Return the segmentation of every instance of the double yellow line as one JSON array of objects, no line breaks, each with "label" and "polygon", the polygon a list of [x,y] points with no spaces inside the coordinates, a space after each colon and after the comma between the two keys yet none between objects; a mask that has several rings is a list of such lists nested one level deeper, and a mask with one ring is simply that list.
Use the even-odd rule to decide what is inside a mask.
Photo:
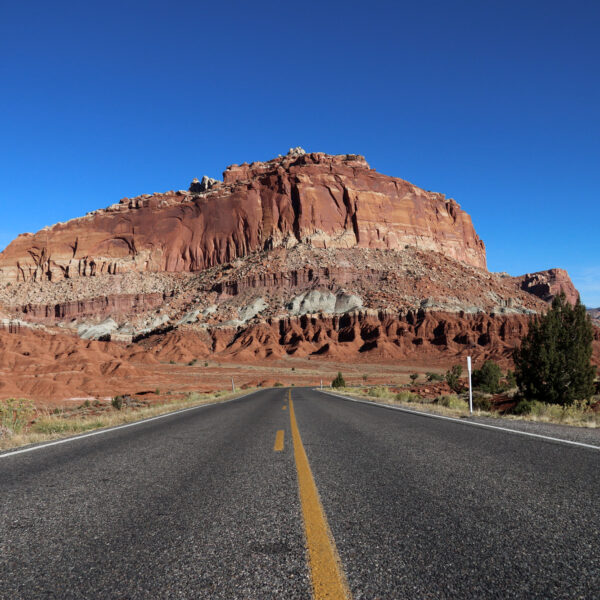
[{"label": "double yellow line", "polygon": [[[289,394],[289,407],[291,428],[299,488],[299,492],[303,515],[309,565],[313,590],[314,600],[350,600],[351,595],[342,568],[340,558],[324,512],[306,453],[301,438],[297,423],[290,389]],[[283,446],[283,431],[281,441]]]}]

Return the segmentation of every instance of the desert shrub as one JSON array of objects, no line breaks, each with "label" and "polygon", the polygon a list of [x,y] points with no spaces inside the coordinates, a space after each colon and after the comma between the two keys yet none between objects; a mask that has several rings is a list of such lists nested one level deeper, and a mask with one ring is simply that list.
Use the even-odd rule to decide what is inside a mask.
[{"label": "desert shrub", "polygon": [[399,402],[404,402],[408,403],[421,401],[421,398],[417,395],[406,391],[402,391],[395,395],[395,400]]},{"label": "desert shrub", "polygon": [[124,402],[124,397],[120,395],[116,395],[118,396],[113,397],[111,401],[111,406],[117,410],[121,410],[123,406]]},{"label": "desert shrub", "polygon": [[197,359],[194,359],[188,362],[188,366],[193,366],[197,363]]},{"label": "desert shrub", "polygon": [[458,409],[468,409],[468,403],[460,398],[454,394],[449,395],[443,395],[439,396],[435,399],[435,403],[441,406],[449,408]]},{"label": "desert shrub", "polygon": [[591,363],[593,335],[593,326],[584,306],[579,299],[573,307],[562,292],[554,298],[551,308],[543,315],[533,318],[529,324],[529,331],[513,354],[517,384],[524,398],[562,406],[570,406],[577,401],[590,398],[594,392],[595,367]]},{"label": "desert shrub", "polygon": [[491,399],[489,397],[479,394],[473,394],[473,408],[477,410],[486,411],[488,412],[491,411],[492,405]]},{"label": "desert shrub", "polygon": [[513,371],[509,369],[506,374],[506,381],[508,389],[513,388],[517,386],[517,383],[514,371]]},{"label": "desert shrub", "polygon": [[533,409],[534,403],[533,401],[524,399],[522,399],[512,408],[511,413],[517,415],[527,415],[531,413]]},{"label": "desert shrub", "polygon": [[473,371],[472,378],[473,387],[492,394],[499,393],[501,390],[500,379],[502,375],[500,367],[494,361],[485,361],[482,367]]},{"label": "desert shrub", "polygon": [[390,392],[386,387],[382,386],[376,386],[369,389],[367,393],[368,397],[381,398],[390,397]]},{"label": "desert shrub", "polygon": [[331,386],[334,388],[341,388],[346,386],[345,381],[343,377],[341,372],[338,372],[338,374],[336,377],[332,382]]},{"label": "desert shrub", "polygon": [[410,376],[411,382],[414,383],[415,383],[418,378],[419,378],[419,374],[417,373],[411,373]]},{"label": "desert shrub", "polygon": [[368,375],[367,374],[363,374],[362,377],[363,381],[366,382],[367,382],[368,378]]},{"label": "desert shrub", "polygon": [[34,413],[34,407],[32,402],[24,399],[10,399],[0,402],[0,427],[14,433],[20,433],[27,425]]},{"label": "desert shrub", "polygon": [[283,384],[280,382],[276,382],[275,384],[274,382],[274,387],[283,387]]},{"label": "desert shrub", "polygon": [[32,431],[36,433],[52,434],[61,433],[69,433],[72,429],[72,424],[66,419],[53,417],[49,418],[43,418],[35,422],[32,427]]},{"label": "desert shrub", "polygon": [[432,372],[428,372],[426,373],[427,381],[430,382],[439,381],[443,381],[444,377],[441,375],[437,373]]},{"label": "desert shrub", "polygon": [[446,381],[451,389],[453,391],[457,393],[461,391],[462,385],[460,378],[462,374],[462,365],[454,365],[451,369],[446,372],[445,377]]}]

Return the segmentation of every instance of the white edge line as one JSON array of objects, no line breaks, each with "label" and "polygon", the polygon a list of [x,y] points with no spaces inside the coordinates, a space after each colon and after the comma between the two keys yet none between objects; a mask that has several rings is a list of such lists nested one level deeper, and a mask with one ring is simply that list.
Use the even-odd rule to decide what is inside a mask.
[{"label": "white edge line", "polygon": [[504,432],[536,438],[589,449],[600,450],[600,446],[593,445],[539,434],[486,424],[436,414],[413,410],[401,407],[374,402],[350,397],[323,390],[316,389],[316,391],[350,401],[356,402],[391,410],[395,410],[412,414],[438,419],[450,421],[460,424],[502,431]]},{"label": "white edge line", "polygon": [[223,404],[239,400],[261,390],[255,390],[240,396],[219,402],[213,402],[199,405],[170,412],[125,424],[115,426],[57,440],[51,442],[43,443],[16,450],[0,453],[0,459],[41,449],[74,441],[118,430],[135,426],[168,417],[194,410],[197,410],[205,407]]}]

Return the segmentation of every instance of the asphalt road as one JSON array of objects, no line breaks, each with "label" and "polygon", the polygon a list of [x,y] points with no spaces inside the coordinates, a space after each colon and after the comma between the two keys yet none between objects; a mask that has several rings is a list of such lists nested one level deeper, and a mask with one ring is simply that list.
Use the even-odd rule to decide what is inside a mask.
[{"label": "asphalt road", "polygon": [[[191,598],[275,599],[311,598],[311,584],[286,390],[272,389],[221,405],[206,407],[140,425],[0,459],[0,599],[43,598]],[[305,389],[292,390],[297,425],[347,583],[355,599],[514,598],[600,598],[600,451],[591,450],[358,404]],[[284,430],[283,449],[275,452],[276,431]]]}]

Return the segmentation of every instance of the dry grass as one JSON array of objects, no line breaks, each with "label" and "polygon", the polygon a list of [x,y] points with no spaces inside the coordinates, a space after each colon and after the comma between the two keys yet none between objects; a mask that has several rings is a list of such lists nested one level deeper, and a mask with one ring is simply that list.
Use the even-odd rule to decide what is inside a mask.
[{"label": "dry grass", "polygon": [[533,402],[531,412],[524,415],[506,415],[504,418],[515,420],[524,420],[575,426],[579,427],[594,428],[600,427],[600,413],[590,410],[589,406],[582,404],[576,404],[567,408],[563,408],[557,405],[546,404],[539,402]]},{"label": "dry grass", "polygon": [[[435,401],[422,398],[407,391],[402,391],[398,393],[391,392],[386,386],[377,386],[366,391],[355,388],[339,388],[333,391],[337,391],[349,396],[364,400],[375,402],[388,404],[414,410],[447,416],[460,417],[469,417],[468,403],[455,395],[439,396]],[[488,416],[491,414],[484,411],[474,410],[474,414],[480,416]]]},{"label": "dry grass", "polygon": [[[435,401],[422,398],[409,392],[392,393],[386,386],[377,386],[366,391],[362,389],[352,388],[340,388],[334,390],[359,399],[400,406],[406,408],[439,415],[458,417],[470,417],[468,402],[456,395],[439,396]],[[600,413],[590,410],[589,406],[584,403],[565,408],[555,405],[533,402],[531,412],[523,415],[503,414],[496,411],[487,411],[474,409],[473,415],[489,417],[499,419],[532,421],[592,428],[600,427]]]},{"label": "dry grass", "polygon": [[[33,422],[23,424],[23,412],[19,412],[19,427],[12,427],[8,426],[10,415],[14,415],[14,407],[22,401],[7,401],[0,403],[0,415],[6,417],[4,432],[0,431],[0,450],[5,450],[42,442],[55,440],[98,429],[125,424],[191,407],[199,406],[210,403],[221,402],[241,396],[255,390],[250,389],[236,392],[189,393],[182,399],[142,407],[130,408],[125,407],[120,410],[113,408],[96,415],[57,413],[51,413],[44,412],[38,413]],[[30,418],[33,414],[32,410],[28,414]],[[31,403],[27,403],[27,407],[31,407]]]}]

